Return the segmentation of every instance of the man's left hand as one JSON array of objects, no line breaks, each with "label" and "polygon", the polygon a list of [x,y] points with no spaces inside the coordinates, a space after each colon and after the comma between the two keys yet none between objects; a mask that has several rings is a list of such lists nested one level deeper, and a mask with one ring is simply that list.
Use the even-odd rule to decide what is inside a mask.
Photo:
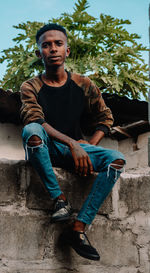
[{"label": "man's left hand", "polygon": [[89,142],[83,139],[81,139],[76,142],[80,143],[85,144],[91,144]]}]

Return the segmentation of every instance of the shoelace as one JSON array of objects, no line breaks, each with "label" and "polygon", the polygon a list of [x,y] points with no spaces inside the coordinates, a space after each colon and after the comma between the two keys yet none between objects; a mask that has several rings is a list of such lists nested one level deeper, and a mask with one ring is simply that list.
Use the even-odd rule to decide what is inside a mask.
[{"label": "shoelace", "polygon": [[65,207],[66,204],[64,200],[58,199],[56,202],[54,208],[55,206],[55,210],[57,210]]},{"label": "shoelace", "polygon": [[81,240],[86,241],[87,239],[87,241],[91,247],[91,244],[85,232],[81,232],[77,231],[78,232],[84,236],[86,238],[82,239],[80,237]]}]

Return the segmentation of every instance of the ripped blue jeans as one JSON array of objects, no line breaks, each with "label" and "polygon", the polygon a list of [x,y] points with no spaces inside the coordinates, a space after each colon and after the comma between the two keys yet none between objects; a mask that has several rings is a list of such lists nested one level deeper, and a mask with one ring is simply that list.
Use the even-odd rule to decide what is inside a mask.
[{"label": "ripped blue jeans", "polygon": [[[30,123],[24,127],[22,133],[23,143],[25,151],[26,157],[31,163],[38,173],[41,179],[50,195],[50,198],[54,199],[62,193],[55,175],[52,166],[59,167],[69,170],[74,170],[74,163],[69,147],[54,140],[50,138],[47,134],[45,130],[40,124],[36,123]],[[119,152],[115,150],[108,149],[98,146],[87,144],[80,144],[83,149],[87,152],[91,160],[93,167],[94,171],[99,173],[92,186],[92,188],[81,209],[78,214],[77,219],[87,224],[91,224],[95,216],[103,202],[108,195],[112,189],[115,183],[119,177],[123,169],[116,169],[110,165],[112,162],[118,159],[121,159],[125,161],[124,156]],[[37,135],[42,141],[41,145],[29,147],[27,143],[31,136]]]}]

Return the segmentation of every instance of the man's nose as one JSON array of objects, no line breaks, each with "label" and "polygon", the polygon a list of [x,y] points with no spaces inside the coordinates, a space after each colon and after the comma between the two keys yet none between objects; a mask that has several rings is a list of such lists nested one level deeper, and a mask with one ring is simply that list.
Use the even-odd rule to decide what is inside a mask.
[{"label": "man's nose", "polygon": [[55,44],[52,44],[50,50],[52,52],[58,51],[57,50],[57,48]]}]

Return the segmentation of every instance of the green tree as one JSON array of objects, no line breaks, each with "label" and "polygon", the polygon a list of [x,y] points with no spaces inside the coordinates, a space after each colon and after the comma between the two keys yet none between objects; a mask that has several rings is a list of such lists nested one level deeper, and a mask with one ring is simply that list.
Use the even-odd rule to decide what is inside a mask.
[{"label": "green tree", "polygon": [[[72,71],[88,75],[103,91],[111,93],[116,93],[120,95],[127,95],[132,98],[140,98],[141,94],[146,98],[148,91],[148,67],[145,63],[142,57],[142,51],[148,50],[142,44],[138,43],[139,35],[134,33],[130,35],[124,26],[132,23],[128,20],[117,19],[108,15],[100,14],[99,20],[87,13],[87,9],[89,6],[87,0],[78,0],[75,4],[73,14],[64,13],[58,18],[49,20],[49,22],[55,22],[61,24],[67,29],[68,37],[68,41],[71,48],[71,53],[66,63],[66,68]],[[12,40],[16,43],[14,47],[3,50],[3,55],[0,59],[1,63],[7,60],[7,70],[1,82],[1,86],[6,89],[11,87],[14,91],[18,91],[20,86],[23,81],[43,71],[43,65],[37,58],[34,53],[36,48],[35,37],[36,31],[45,23],[39,22],[32,22],[28,21],[13,27],[22,31]]]}]

